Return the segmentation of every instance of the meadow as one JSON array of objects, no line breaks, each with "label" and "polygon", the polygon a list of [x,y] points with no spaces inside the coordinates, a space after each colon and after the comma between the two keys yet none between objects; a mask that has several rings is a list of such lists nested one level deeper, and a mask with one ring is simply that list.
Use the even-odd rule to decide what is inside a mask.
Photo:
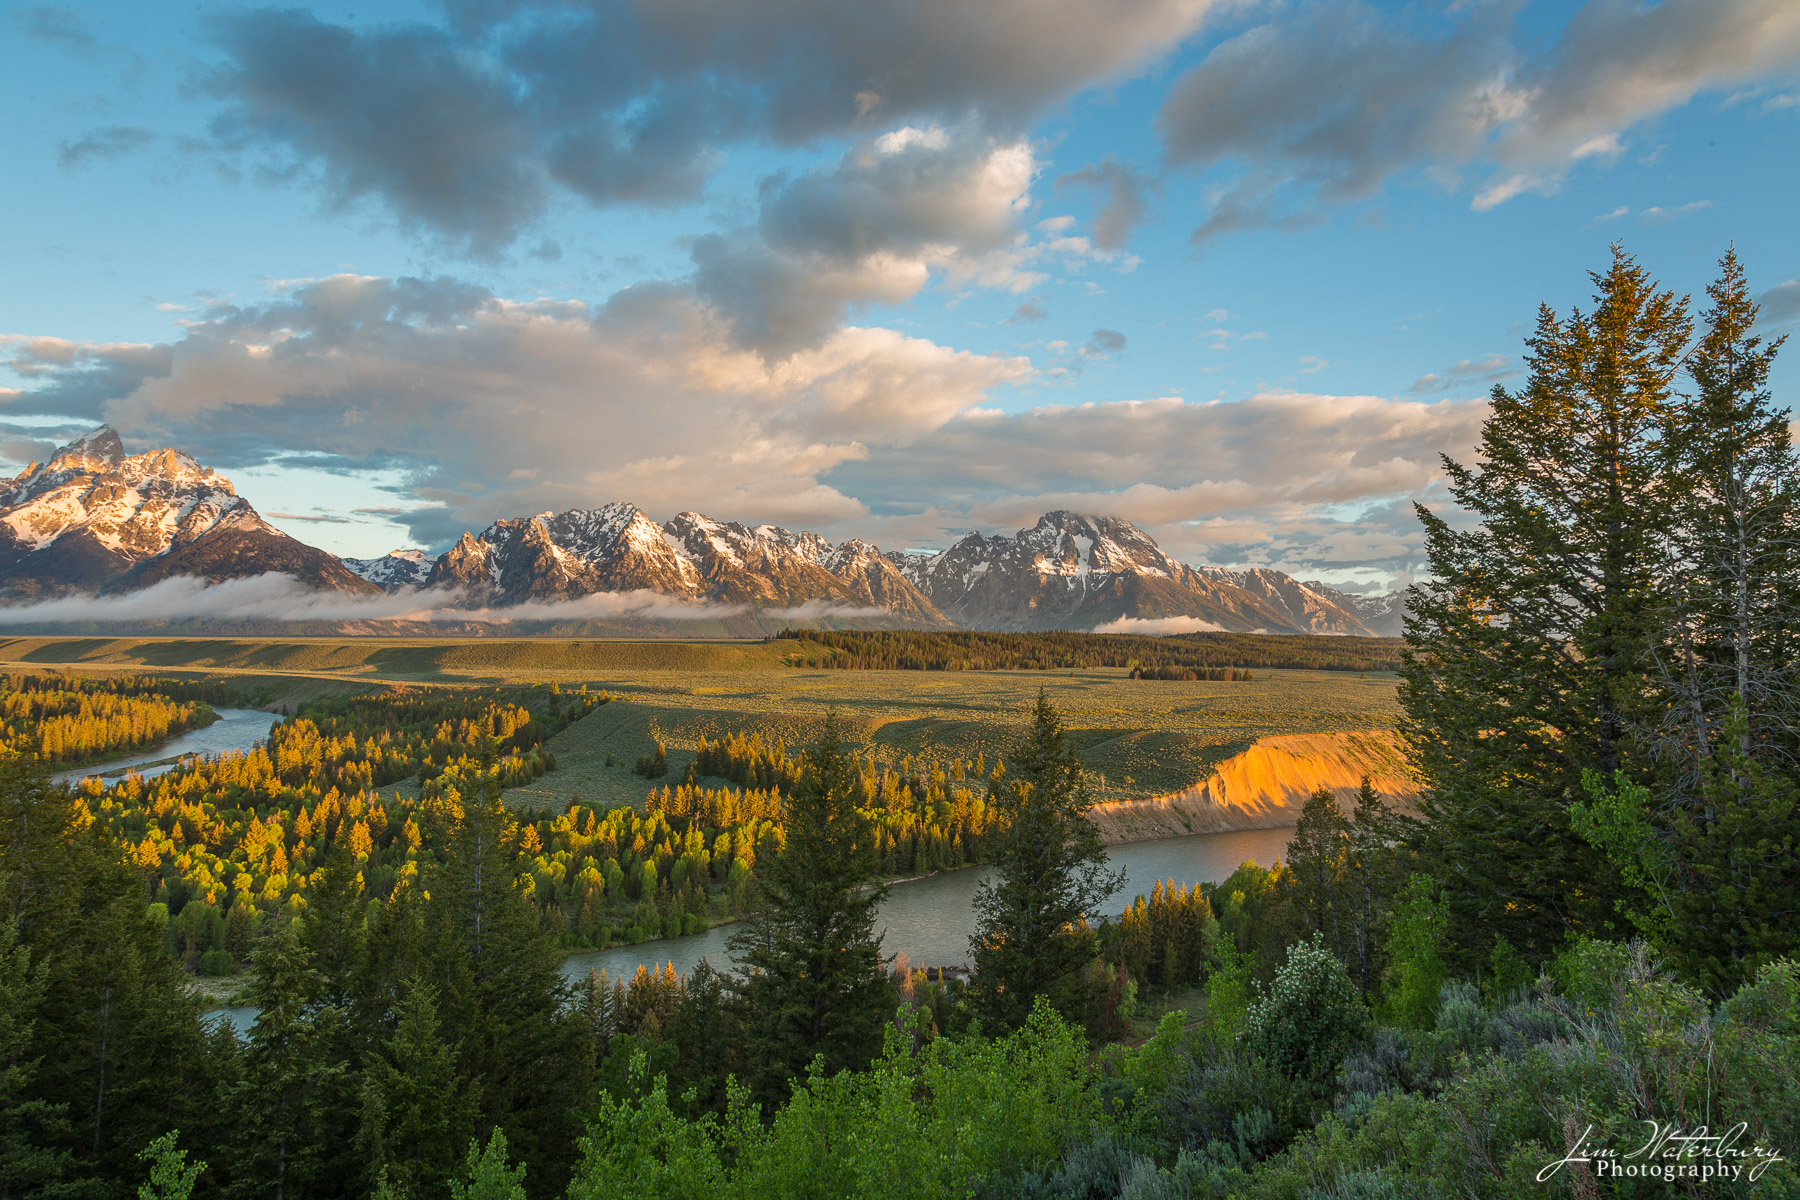
[{"label": "meadow", "polygon": [[1159,795],[1202,779],[1213,765],[1267,735],[1390,728],[1399,715],[1393,674],[1259,669],[1253,682],[1137,682],[1122,667],[1041,671],[847,671],[818,669],[810,647],[790,641],[693,643],[528,639],[13,638],[0,642],[0,664],[88,673],[141,672],[229,678],[284,706],[331,691],[356,692],[386,683],[501,686],[546,683],[604,691],[626,702],[604,705],[548,742],[559,769],[507,793],[510,801],[562,807],[573,797],[598,806],[641,802],[649,783],[630,768],[659,739],[667,745],[671,778],[680,779],[699,738],[753,732],[798,747],[830,709],[843,718],[860,753],[896,765],[910,755],[995,759],[1017,738],[1024,714],[1041,687],[1049,691],[1106,801]]}]

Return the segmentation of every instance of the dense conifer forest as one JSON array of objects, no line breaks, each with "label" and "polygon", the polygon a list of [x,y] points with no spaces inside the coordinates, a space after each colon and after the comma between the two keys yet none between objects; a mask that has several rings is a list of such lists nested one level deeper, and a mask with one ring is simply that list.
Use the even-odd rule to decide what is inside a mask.
[{"label": "dense conifer forest", "polygon": [[1214,670],[1233,668],[1374,671],[1397,670],[1402,657],[1399,639],[1201,632],[1168,636],[1066,632],[1005,633],[960,631],[853,631],[786,629],[772,638],[805,643],[827,651],[807,660],[813,665],[850,670],[1033,670],[1115,668]]},{"label": "dense conifer forest", "polygon": [[157,744],[170,736],[206,725],[215,719],[210,702],[219,702],[231,695],[222,685],[124,676],[99,679],[33,675],[0,675],[0,750],[60,765],[76,764],[121,755]]},{"label": "dense conifer forest", "polygon": [[[1520,390],[1497,389],[1477,464],[1448,464],[1463,523],[1421,509],[1434,571],[1415,593],[1401,662],[1408,742],[1424,793],[1417,812],[1312,795],[1281,863],[1246,864],[1220,883],[1123,896],[1090,820],[1091,786],[1046,695],[1001,762],[920,762],[880,770],[849,752],[834,721],[805,748],[734,735],[702,744],[692,779],[654,775],[641,808],[508,809],[504,787],[553,766],[543,742],[606,698],[551,689],[400,689],[309,705],[256,749],[145,781],[57,788],[27,736],[0,763],[0,1197],[569,1198],[1001,1197],[1107,1200],[1794,1196],[1800,1188],[1800,679],[1800,519],[1791,431],[1765,385],[1772,355],[1733,257],[1697,313],[1622,253],[1595,281],[1592,310],[1540,316]],[[886,876],[959,858],[986,862],[966,981],[890,959],[876,935]],[[740,909],[731,963],[572,982],[559,969],[568,947],[689,926]],[[203,1021],[190,976],[207,958],[242,975],[251,1028]],[[1038,667],[1060,643],[999,640],[957,662]],[[1110,664],[1193,669],[1262,664],[1174,659]],[[902,636],[880,654],[926,652]]]}]

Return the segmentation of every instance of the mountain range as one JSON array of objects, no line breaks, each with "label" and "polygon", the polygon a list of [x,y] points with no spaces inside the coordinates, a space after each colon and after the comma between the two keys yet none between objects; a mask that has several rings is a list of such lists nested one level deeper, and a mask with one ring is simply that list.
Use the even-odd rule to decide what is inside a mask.
[{"label": "mountain range", "polygon": [[1055,510],[1013,535],[971,533],[937,554],[886,552],[859,538],[835,544],[815,533],[721,521],[687,511],[660,525],[629,502],[497,521],[478,534],[467,531],[441,556],[403,549],[375,559],[337,558],[268,526],[225,477],[168,448],[127,457],[117,432],[104,426],[0,485],[0,596],[11,603],[72,594],[118,594],[182,575],[217,581],[284,572],[310,588],[370,596],[441,590],[486,608],[575,600],[600,593],[645,592],[786,615],[852,619],[859,625],[996,630],[1109,629],[1155,632],[1196,629],[1396,637],[1403,609],[1401,595],[1356,596],[1265,568],[1237,571],[1179,563],[1138,527],[1120,518]]}]

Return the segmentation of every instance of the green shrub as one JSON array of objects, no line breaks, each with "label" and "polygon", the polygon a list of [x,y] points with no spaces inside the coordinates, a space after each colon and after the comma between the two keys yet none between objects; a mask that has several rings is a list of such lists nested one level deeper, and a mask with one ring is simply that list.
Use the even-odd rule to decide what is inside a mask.
[{"label": "green shrub", "polygon": [[1321,936],[1289,945],[1287,961],[1277,971],[1271,987],[1257,998],[1246,1014],[1241,1035],[1247,1047],[1298,1079],[1321,1080],[1335,1073],[1350,1052],[1366,1042],[1370,1029],[1370,1013],[1342,962],[1326,949]]},{"label": "green shrub", "polygon": [[231,953],[223,949],[215,949],[206,952],[200,956],[197,969],[200,975],[211,977],[227,976],[234,973],[237,965]]}]

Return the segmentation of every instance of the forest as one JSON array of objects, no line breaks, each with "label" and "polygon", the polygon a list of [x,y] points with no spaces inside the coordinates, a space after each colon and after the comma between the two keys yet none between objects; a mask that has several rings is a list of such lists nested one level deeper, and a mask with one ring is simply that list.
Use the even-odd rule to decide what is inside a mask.
[{"label": "forest", "polygon": [[1366,671],[1393,671],[1401,664],[1401,643],[1398,639],[1202,632],[1167,636],[1065,632],[1008,633],[961,631],[849,631],[788,628],[769,639],[802,642],[825,650],[808,664],[835,669],[973,671],[1121,668],[1214,670],[1236,668]]},{"label": "forest", "polygon": [[[652,768],[642,808],[547,813],[504,804],[506,783],[548,768],[548,732],[618,698],[552,689],[402,689],[310,705],[254,752],[116,788],[51,786],[42,752],[11,752],[0,768],[0,1196],[375,1198],[1017,1197],[1092,1200],[1793,1196],[1800,1191],[1800,754],[1800,526],[1792,435],[1766,384],[1774,356],[1734,256],[1696,309],[1622,252],[1594,280],[1591,309],[1540,313],[1518,390],[1495,389],[1476,464],[1446,464],[1461,522],[1419,509],[1433,573],[1414,590],[1400,666],[1407,740],[1423,793],[1416,811],[1312,795],[1281,862],[1125,898],[1091,821],[1091,784],[1046,693],[1001,761],[921,761],[880,769],[853,753],[835,716],[804,748],[733,735],[703,744],[693,778]],[[984,863],[966,979],[913,969],[882,949],[875,913],[901,855],[951,847]],[[615,878],[639,931],[664,904],[737,904],[731,963],[572,982],[559,969],[570,938],[611,932]],[[205,1020],[187,970],[212,952],[243,962],[249,1032]],[[173,954],[169,932],[197,903],[209,924]]]},{"label": "forest", "polygon": [[8,674],[0,677],[0,752],[33,756],[53,765],[73,765],[114,757],[160,743],[172,735],[201,727],[217,719],[209,704],[231,696],[229,689],[217,684],[126,676],[100,679]]}]

